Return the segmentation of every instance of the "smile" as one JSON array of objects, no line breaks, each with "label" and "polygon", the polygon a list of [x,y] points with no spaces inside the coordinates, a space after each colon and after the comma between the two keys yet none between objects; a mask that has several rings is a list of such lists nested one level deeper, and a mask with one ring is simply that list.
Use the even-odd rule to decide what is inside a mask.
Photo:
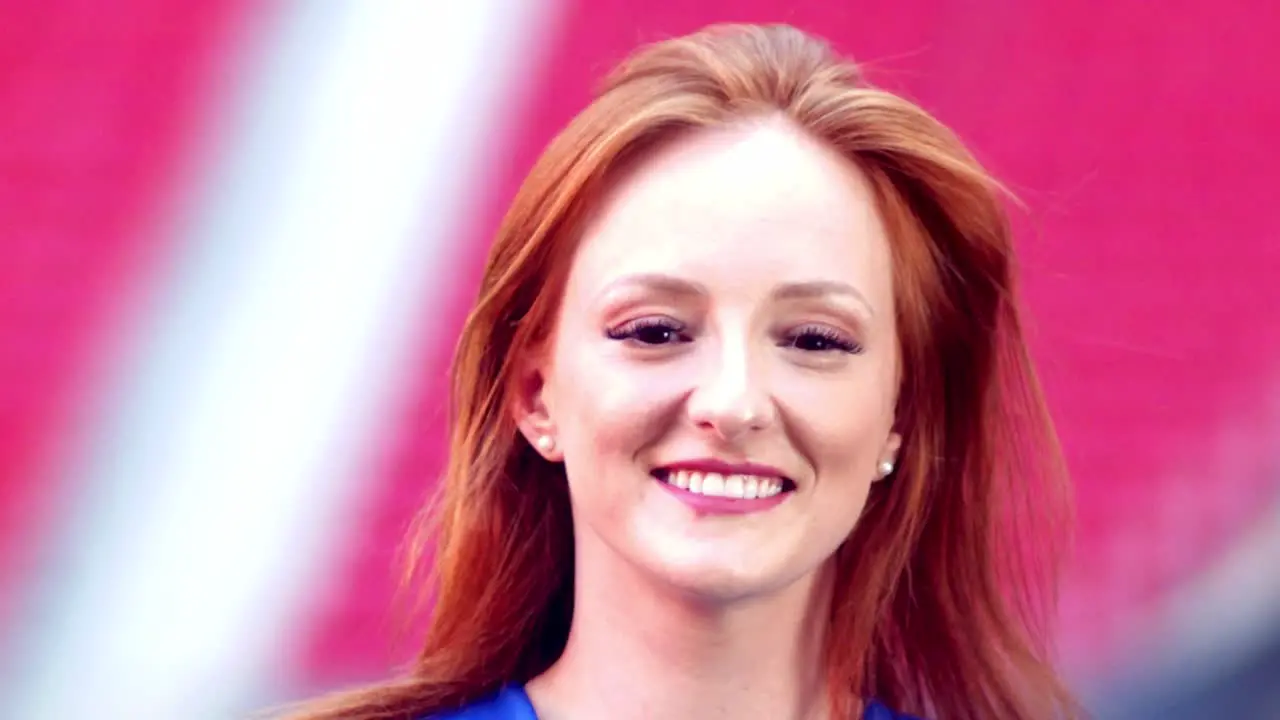
[{"label": "smile", "polygon": [[766,498],[782,493],[785,484],[782,478],[742,474],[723,475],[719,473],[682,470],[671,471],[664,481],[678,488],[687,490],[692,493],[706,496],[745,499]]},{"label": "smile", "polygon": [[758,512],[772,508],[784,501],[795,488],[795,484],[773,468],[751,465],[732,465],[711,461],[700,461],[655,469],[652,474],[664,488],[699,514],[738,514]]}]

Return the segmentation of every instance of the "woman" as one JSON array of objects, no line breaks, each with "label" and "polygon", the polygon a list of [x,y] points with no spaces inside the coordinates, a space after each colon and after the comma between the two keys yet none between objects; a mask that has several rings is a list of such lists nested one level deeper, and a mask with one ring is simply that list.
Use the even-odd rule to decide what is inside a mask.
[{"label": "woman", "polygon": [[454,368],[452,449],[439,507],[435,608],[425,646],[407,678],[322,701],[297,716],[309,720],[663,718],[892,718],[887,708],[933,718],[1052,718],[1076,712],[1050,663],[1047,630],[1066,494],[1052,434],[1021,332],[1014,300],[1011,238],[996,185],[945,128],[915,105],[869,86],[820,42],[790,27],[721,26],[643,49],[616,72],[596,100],[553,142],[521,188],[491,250],[478,301],[462,333]]}]

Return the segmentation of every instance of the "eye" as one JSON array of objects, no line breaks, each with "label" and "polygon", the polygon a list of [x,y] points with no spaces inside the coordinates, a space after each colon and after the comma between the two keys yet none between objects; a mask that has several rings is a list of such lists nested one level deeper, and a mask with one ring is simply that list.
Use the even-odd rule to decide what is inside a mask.
[{"label": "eye", "polygon": [[628,341],[647,346],[659,346],[691,341],[685,333],[685,326],[672,319],[663,317],[647,317],[631,321],[615,328],[610,329],[605,333],[611,340]]},{"label": "eye", "polygon": [[858,342],[844,334],[827,326],[816,325],[802,327],[788,335],[784,340],[784,346],[807,352],[827,352],[836,351],[852,354],[859,354],[864,350]]}]

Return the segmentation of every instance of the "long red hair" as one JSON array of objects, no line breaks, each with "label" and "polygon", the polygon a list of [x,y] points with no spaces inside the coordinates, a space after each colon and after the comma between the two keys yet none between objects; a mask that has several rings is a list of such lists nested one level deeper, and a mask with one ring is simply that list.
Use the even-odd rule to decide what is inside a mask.
[{"label": "long red hair", "polygon": [[511,415],[514,361],[548,335],[583,222],[622,165],[676,135],[766,114],[782,116],[844,155],[870,178],[891,237],[903,372],[897,416],[904,441],[894,479],[874,485],[861,519],[836,557],[837,579],[825,652],[834,717],[854,717],[867,696],[939,720],[967,718],[1034,719],[1074,716],[1076,707],[1053,669],[1049,640],[1059,552],[1064,546],[1069,494],[1054,434],[1025,344],[1015,299],[1012,239],[999,188],[949,130],[913,103],[866,84],[857,66],[841,59],[819,40],[787,26],[719,26],[641,49],[610,77],[593,103],[552,142],[520,188],[491,248],[477,301],[461,333],[452,373],[451,451],[429,532],[416,547],[433,546],[434,608],[424,646],[406,677],[314,702],[295,717],[311,720],[407,720],[474,701],[505,684],[525,682],[546,669],[564,648],[573,609],[574,543],[563,467],[544,462],[518,433]]}]

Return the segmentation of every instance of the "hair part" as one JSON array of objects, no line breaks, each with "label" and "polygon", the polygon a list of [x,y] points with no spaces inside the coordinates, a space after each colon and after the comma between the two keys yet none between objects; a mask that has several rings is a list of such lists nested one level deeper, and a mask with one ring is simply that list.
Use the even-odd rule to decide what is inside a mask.
[{"label": "hair part", "polygon": [[847,158],[869,177],[890,238],[903,369],[897,416],[903,443],[894,479],[873,485],[864,513],[836,557],[836,583],[825,653],[833,717],[854,717],[868,696],[935,719],[1076,717],[1080,711],[1054,670],[1050,641],[1059,557],[1066,543],[1070,503],[1065,471],[1018,318],[1011,233],[1002,204],[1004,193],[949,130],[916,105],[866,83],[857,66],[838,57],[822,42],[792,27],[729,25],[641,48],[609,77],[595,101],[554,139],[521,186],[491,248],[476,303],[461,333],[452,370],[450,451],[437,502],[414,544],[417,561],[434,545],[434,610],[424,646],[405,678],[313,702],[294,717],[300,720],[407,720],[474,701],[505,684],[525,682],[550,667],[563,649],[572,615],[574,538],[563,468],[543,461],[517,431],[509,409],[519,380],[514,362],[551,333],[571,259],[585,223],[620,172],[678,134],[778,115]]}]

